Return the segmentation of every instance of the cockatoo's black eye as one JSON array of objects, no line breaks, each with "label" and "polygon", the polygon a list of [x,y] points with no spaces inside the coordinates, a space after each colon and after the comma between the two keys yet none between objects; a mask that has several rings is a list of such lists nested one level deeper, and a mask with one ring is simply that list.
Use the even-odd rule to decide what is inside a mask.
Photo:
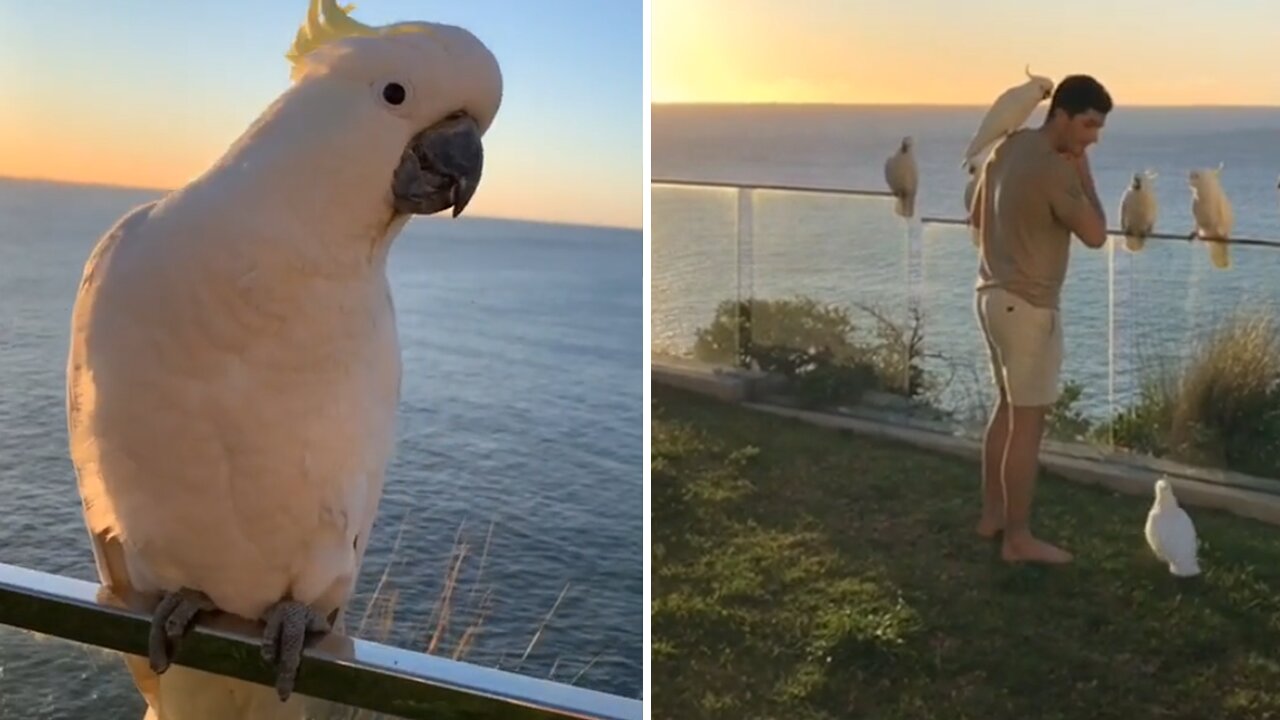
[{"label": "cockatoo's black eye", "polygon": [[407,97],[407,92],[404,86],[399,83],[392,82],[387,84],[383,87],[382,94],[385,101],[394,106],[398,106],[404,103]]}]

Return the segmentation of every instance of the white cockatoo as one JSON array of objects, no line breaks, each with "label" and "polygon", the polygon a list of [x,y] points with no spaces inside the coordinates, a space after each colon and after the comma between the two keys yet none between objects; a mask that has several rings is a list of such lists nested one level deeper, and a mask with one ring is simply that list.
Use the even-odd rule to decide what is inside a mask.
[{"label": "white cockatoo", "polygon": [[1167,564],[1171,573],[1179,577],[1190,577],[1200,574],[1198,558],[1198,542],[1195,527],[1190,517],[1178,503],[1171,484],[1167,479],[1162,478],[1155,483],[1154,500],[1149,512],[1145,526],[1145,535],[1151,549],[1157,558]]},{"label": "white cockatoo", "polygon": [[917,162],[913,152],[913,137],[907,136],[902,139],[899,149],[886,160],[884,167],[884,175],[890,190],[896,198],[895,212],[903,218],[913,218],[919,178]]},{"label": "white cockatoo", "polygon": [[1217,168],[1199,168],[1191,170],[1188,177],[1192,196],[1191,207],[1196,226],[1191,235],[1193,239],[1197,237],[1208,242],[1211,260],[1217,268],[1227,268],[1230,264],[1228,243],[1223,241],[1229,239],[1233,228],[1234,219],[1233,208],[1221,184],[1221,174],[1224,166],[1220,163]]},{"label": "white cockatoo", "polygon": [[[967,170],[969,177],[964,190],[964,195],[965,217],[969,218],[973,212],[973,204],[980,176],[979,167],[971,164],[967,166]],[[975,247],[980,247],[980,236],[981,232],[978,226],[971,223],[969,225],[972,242]]]},{"label": "white cockatoo", "polygon": [[1154,231],[1158,213],[1158,203],[1152,184],[1157,175],[1153,172],[1149,171],[1143,173],[1135,173],[1121,200],[1120,211],[1120,222],[1127,250],[1137,252],[1143,249],[1146,240]]},{"label": "white cockatoo", "polygon": [[1021,128],[1038,105],[1051,97],[1055,86],[1054,81],[1047,77],[1032,75],[1028,65],[1025,70],[1028,80],[1005,91],[995,100],[985,115],[964,154],[964,165],[974,166],[978,157],[994,143]]},{"label": "white cockatoo", "polygon": [[[300,717],[302,695],[291,695],[305,636],[334,628],[360,574],[394,441],[402,362],[385,262],[392,242],[413,215],[464,211],[481,178],[484,136],[501,106],[503,78],[495,56],[472,32],[450,25],[411,21],[376,28],[357,22],[332,0],[313,0],[290,51],[291,84],[211,167],[184,187],[128,213],[102,237],[88,259],[72,314],[67,379],[69,444],[99,576],[107,590],[156,597],[149,662],[129,659],[129,670],[157,720]],[[265,622],[262,655],[276,667],[276,689],[170,666],[174,645],[201,611],[218,611]]]}]

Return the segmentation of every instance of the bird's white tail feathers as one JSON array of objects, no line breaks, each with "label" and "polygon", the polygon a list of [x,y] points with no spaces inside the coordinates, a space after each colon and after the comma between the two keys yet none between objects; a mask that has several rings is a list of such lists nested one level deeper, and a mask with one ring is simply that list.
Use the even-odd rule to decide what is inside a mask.
[{"label": "bird's white tail feathers", "polygon": [[914,216],[915,199],[914,196],[896,196],[895,211],[899,216],[906,218],[910,218]]},{"label": "bird's white tail feathers", "polygon": [[1231,265],[1230,248],[1229,244],[1221,241],[1208,240],[1207,243],[1209,247],[1210,259],[1215,268],[1220,269],[1229,269]]}]

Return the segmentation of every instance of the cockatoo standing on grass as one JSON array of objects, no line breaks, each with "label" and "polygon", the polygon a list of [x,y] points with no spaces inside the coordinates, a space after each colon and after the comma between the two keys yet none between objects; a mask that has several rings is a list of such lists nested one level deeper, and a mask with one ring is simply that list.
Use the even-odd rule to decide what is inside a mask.
[{"label": "cockatoo standing on grass", "polygon": [[1192,196],[1192,212],[1196,227],[1190,235],[1192,239],[1197,237],[1208,242],[1211,260],[1216,267],[1224,269],[1230,266],[1229,247],[1227,242],[1233,229],[1234,215],[1232,206],[1221,184],[1221,173],[1224,166],[1220,164],[1217,168],[1202,168],[1190,170],[1188,178]]},{"label": "cockatoo standing on grass", "polygon": [[1122,197],[1120,210],[1121,230],[1125,237],[1126,248],[1133,253],[1143,249],[1147,237],[1153,234],[1158,212],[1158,202],[1151,185],[1156,174],[1151,172],[1133,174],[1131,183]]},{"label": "cockatoo standing on grass", "polygon": [[[500,107],[503,82],[496,58],[473,34],[456,26],[415,22],[373,28],[357,22],[332,0],[313,0],[290,53],[292,84],[213,166],[183,188],[127,214],[102,238],[88,260],[73,310],[67,377],[69,441],[99,576],[109,590],[161,597],[153,622],[149,663],[130,658],[129,669],[149,705],[148,717],[163,720],[301,717],[300,694],[289,699],[306,635],[330,629],[349,599],[367,548],[394,442],[401,364],[386,265],[390,245],[412,215],[464,210],[482,177],[482,138]],[[263,656],[277,668],[276,690],[169,665],[175,644],[198,613],[215,610],[265,622]]]},{"label": "cockatoo standing on grass", "polygon": [[1200,572],[1197,556],[1198,548],[1197,534],[1191,519],[1184,509],[1180,507],[1169,481],[1162,478],[1155,484],[1155,497],[1145,525],[1145,535],[1149,545],[1156,557],[1167,564],[1171,573],[1179,577],[1197,576]]},{"label": "cockatoo standing on grass", "polygon": [[995,142],[1021,128],[1038,105],[1052,96],[1055,85],[1050,78],[1032,75],[1028,65],[1025,70],[1028,80],[1003,92],[994,102],[985,115],[964,154],[964,166],[971,167],[976,165],[976,159]]},{"label": "cockatoo standing on grass", "polygon": [[909,136],[903,138],[899,150],[887,159],[884,166],[885,178],[890,190],[896,199],[895,211],[899,216],[910,219],[914,216],[915,201],[918,190],[918,167],[913,151],[913,139]]}]

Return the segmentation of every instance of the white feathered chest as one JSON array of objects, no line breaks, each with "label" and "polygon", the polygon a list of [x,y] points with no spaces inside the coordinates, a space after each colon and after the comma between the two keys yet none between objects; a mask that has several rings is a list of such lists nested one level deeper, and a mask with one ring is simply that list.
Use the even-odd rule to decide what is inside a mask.
[{"label": "white feathered chest", "polygon": [[162,217],[126,222],[94,261],[75,311],[69,394],[73,458],[79,470],[91,530],[105,529],[124,538],[132,584],[141,589],[193,588],[206,592],[221,609],[252,618],[285,595],[323,609],[340,606],[350,590],[375,516],[384,470],[393,449],[401,365],[392,306],[380,262],[352,272],[332,272],[333,263],[310,264],[305,253],[274,252],[267,237],[190,238],[190,229],[167,227]]}]

